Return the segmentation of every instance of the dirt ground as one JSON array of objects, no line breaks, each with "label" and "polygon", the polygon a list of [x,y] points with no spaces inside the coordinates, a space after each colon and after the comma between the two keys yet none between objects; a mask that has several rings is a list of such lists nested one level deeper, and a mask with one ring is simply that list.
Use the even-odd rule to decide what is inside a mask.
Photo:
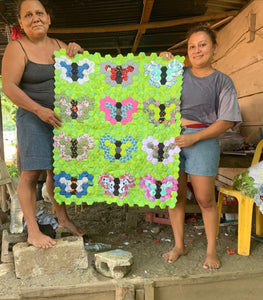
[{"label": "dirt ground", "polygon": [[[83,205],[84,213],[74,213],[74,205],[68,206],[68,212],[72,219],[86,230],[87,234],[85,241],[94,243],[98,242],[111,244],[112,249],[121,249],[129,251],[133,254],[134,262],[131,272],[125,278],[157,278],[182,276],[187,277],[198,275],[207,274],[213,275],[221,273],[242,272],[263,271],[263,244],[254,240],[251,241],[251,253],[249,257],[242,256],[235,254],[229,254],[228,250],[232,250],[237,251],[237,225],[230,225],[221,227],[217,243],[218,247],[218,252],[222,265],[219,270],[212,272],[201,269],[205,257],[206,245],[205,233],[203,229],[195,229],[195,226],[203,226],[202,220],[193,220],[193,215],[188,215],[186,219],[185,228],[186,228],[185,241],[187,247],[188,255],[182,257],[174,264],[167,264],[162,257],[163,253],[169,251],[173,246],[172,230],[170,225],[151,224],[144,221],[144,214],[138,214],[138,225],[136,229],[125,232],[125,209],[114,204],[110,205],[102,203],[98,203],[91,206]],[[0,299],[17,298],[21,290],[58,286],[64,286],[85,283],[100,282],[112,280],[101,275],[95,270],[93,262],[94,251],[87,253],[89,261],[89,266],[87,270],[83,270],[68,274],[62,273],[23,280],[15,277],[14,267],[11,265],[9,271],[4,275],[0,275]],[[37,206],[38,210],[45,210],[50,212],[51,208],[51,204],[44,201],[38,201]],[[3,229],[9,228],[9,223],[0,226],[0,231],[1,237]]]}]

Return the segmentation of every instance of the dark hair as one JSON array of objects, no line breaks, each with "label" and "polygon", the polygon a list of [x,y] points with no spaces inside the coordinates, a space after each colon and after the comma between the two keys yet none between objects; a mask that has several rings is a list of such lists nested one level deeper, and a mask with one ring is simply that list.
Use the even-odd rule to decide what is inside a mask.
[{"label": "dark hair", "polygon": [[[20,15],[21,6],[23,2],[28,1],[26,0],[19,0],[17,3],[17,16],[18,18],[22,17]],[[45,0],[37,0],[35,1],[39,1],[44,8],[47,13],[49,14],[49,9],[48,11],[47,2],[49,1]]]},{"label": "dark hair", "polygon": [[186,38],[189,40],[192,34],[200,32],[204,32],[209,36],[211,40],[213,45],[217,45],[216,36],[215,32],[208,26],[206,25],[199,25],[195,27],[194,27],[188,31]]}]

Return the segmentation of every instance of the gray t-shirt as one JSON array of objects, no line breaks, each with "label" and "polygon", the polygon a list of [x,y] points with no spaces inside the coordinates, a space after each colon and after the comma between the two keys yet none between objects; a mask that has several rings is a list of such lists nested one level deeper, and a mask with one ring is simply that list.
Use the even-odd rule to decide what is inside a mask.
[{"label": "gray t-shirt", "polygon": [[232,80],[225,74],[217,70],[208,76],[204,77],[197,77],[192,74],[190,67],[184,68],[183,81],[181,96],[181,117],[190,120],[196,121],[206,125],[210,125],[219,120],[238,122],[242,121],[241,115],[237,99],[236,91]]}]

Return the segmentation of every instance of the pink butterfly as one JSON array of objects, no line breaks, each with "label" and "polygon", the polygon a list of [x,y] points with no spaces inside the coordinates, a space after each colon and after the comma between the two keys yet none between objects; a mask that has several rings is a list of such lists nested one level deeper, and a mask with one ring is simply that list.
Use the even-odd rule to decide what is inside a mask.
[{"label": "pink butterfly", "polygon": [[109,121],[111,124],[115,124],[119,122],[123,125],[124,125],[128,122],[132,122],[132,114],[137,112],[138,110],[138,102],[130,97],[120,102],[118,102],[114,99],[112,99],[108,96],[104,97],[106,98],[100,100],[100,110],[105,112],[105,120]]}]

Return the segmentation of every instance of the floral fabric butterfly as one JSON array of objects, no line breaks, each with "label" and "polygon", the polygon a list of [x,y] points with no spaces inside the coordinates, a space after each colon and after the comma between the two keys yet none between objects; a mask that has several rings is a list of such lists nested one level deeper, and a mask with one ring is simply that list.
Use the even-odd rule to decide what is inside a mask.
[{"label": "floral fabric butterfly", "polygon": [[61,71],[61,73],[60,77],[65,80],[69,83],[77,82],[78,84],[82,84],[89,81],[89,74],[93,73],[94,71],[94,62],[90,61],[86,58],[82,60],[80,60],[76,63],[71,61],[71,59],[67,58],[68,57],[61,55],[63,56],[57,57],[55,59],[56,63],[55,64],[55,68]]},{"label": "floral fabric butterfly", "polygon": [[76,195],[78,199],[79,198],[88,194],[88,188],[89,186],[93,186],[93,175],[92,175],[87,172],[83,172],[83,173],[76,176],[72,176],[63,171],[58,174],[54,175],[55,182],[53,186],[61,188],[60,193],[62,195],[63,195],[68,198],[72,196],[72,195]]},{"label": "floral fabric butterfly", "polygon": [[169,125],[174,124],[177,118],[180,119],[180,109],[179,102],[176,98],[172,98],[164,103],[161,104],[160,102],[155,100],[154,98],[150,98],[150,99],[144,102],[143,105],[143,111],[149,115],[148,120],[149,122],[154,124],[154,126],[158,126],[162,124],[166,126],[171,126]]},{"label": "floral fabric butterfly", "polygon": [[88,158],[88,150],[94,148],[94,139],[93,137],[89,137],[88,134],[84,134],[74,139],[72,137],[68,136],[63,132],[62,131],[59,135],[55,135],[54,138],[54,145],[53,143],[54,148],[58,148],[59,150],[59,156],[67,161],[71,161],[74,157],[77,161],[81,161],[84,159]]},{"label": "floral fabric butterfly", "polygon": [[158,88],[163,85],[164,85],[168,88],[175,84],[177,81],[177,76],[183,74],[183,64],[178,61],[176,59],[171,62],[166,65],[168,66],[163,66],[154,61],[152,61],[148,64],[144,65],[145,70],[144,75],[149,75],[150,79],[149,83],[154,86]]},{"label": "floral fabric butterfly", "polygon": [[159,162],[163,163],[165,165],[174,161],[174,154],[180,152],[180,148],[179,147],[174,145],[174,137],[172,137],[168,140],[165,140],[165,141],[161,143],[156,139],[155,139],[151,136],[147,137],[149,138],[143,140],[142,143],[143,145],[141,149],[147,153],[147,160],[152,162],[152,164],[156,164]]},{"label": "floral fabric butterfly", "polygon": [[133,83],[133,76],[139,74],[139,67],[138,63],[135,63],[131,61],[126,62],[121,65],[115,65],[117,64],[110,62],[112,61],[108,61],[100,64],[100,72],[106,75],[106,83],[110,84],[113,88],[114,87],[119,84],[123,87],[125,87]]},{"label": "floral fabric butterfly", "polygon": [[100,110],[105,112],[105,120],[109,121],[111,124],[115,124],[119,122],[123,125],[124,125],[128,122],[132,122],[132,114],[137,112],[138,110],[138,102],[130,97],[120,102],[116,102],[116,100],[112,99],[108,96],[104,97],[106,98],[100,100]]},{"label": "floral fabric butterfly", "polygon": [[167,177],[160,180],[158,180],[150,175],[151,174],[146,174],[144,177],[140,178],[140,185],[139,183],[140,188],[145,190],[145,192],[144,196],[150,200],[153,203],[156,199],[160,199],[161,202],[163,202],[167,199],[169,199],[172,197],[171,194],[172,191],[177,191],[177,189],[178,181],[174,179],[172,175],[167,176]]},{"label": "floral fabric butterfly", "polygon": [[104,193],[109,195],[109,197],[117,196],[121,199],[123,199],[126,195],[127,197],[128,191],[129,189],[135,186],[134,182],[135,178],[129,174],[127,173],[124,175],[120,176],[120,178],[116,178],[112,175],[111,175],[106,172],[102,175],[99,175],[99,180],[98,184],[103,186],[104,188]]},{"label": "floral fabric butterfly", "polygon": [[64,94],[59,94],[61,95],[55,95],[55,106],[59,108],[60,110],[60,117],[66,121],[67,122],[72,122],[70,121],[75,120],[78,122],[83,122],[83,121],[88,119],[89,117],[89,111],[95,110],[94,109],[94,99],[90,98],[86,96],[74,100],[70,97]]},{"label": "floral fabric butterfly", "polygon": [[133,138],[133,137],[129,135],[119,141],[112,137],[108,134],[106,134],[106,135],[100,138],[99,141],[99,148],[104,150],[104,158],[110,160],[110,162],[114,162],[117,160],[119,160],[124,163],[127,161],[132,159],[132,157],[131,153],[136,151],[137,149],[137,140]]}]

